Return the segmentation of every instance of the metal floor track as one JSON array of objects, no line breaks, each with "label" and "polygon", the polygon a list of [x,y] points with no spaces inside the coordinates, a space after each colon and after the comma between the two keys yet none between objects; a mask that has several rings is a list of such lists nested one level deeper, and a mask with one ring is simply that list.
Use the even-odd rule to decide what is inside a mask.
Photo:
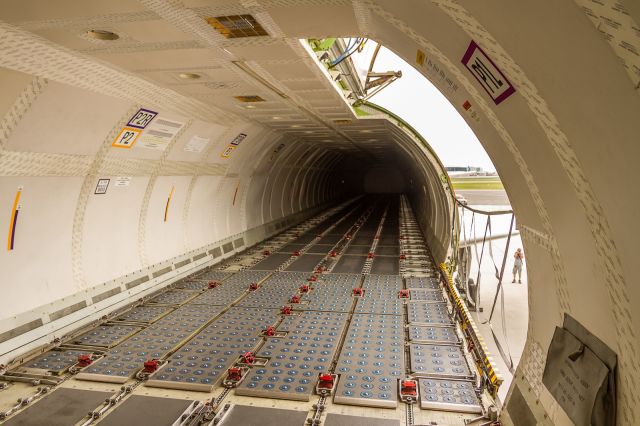
[{"label": "metal floor track", "polygon": [[[396,425],[437,418],[463,420],[483,411],[484,404],[475,367],[465,349],[465,338],[454,316],[452,303],[404,196],[371,196],[342,204],[296,226],[227,261],[178,282],[167,289],[114,314],[90,330],[81,330],[47,351],[31,357],[7,373],[19,377],[56,377],[56,381],[22,407],[9,411],[7,424],[39,425],[45,412],[54,417],[49,424],[228,424],[261,425],[321,423],[329,425]],[[81,402],[71,387],[111,390],[91,393]],[[416,383],[415,395],[407,400],[404,388],[407,379]],[[315,388],[329,377],[331,384],[321,396]],[[64,415],[52,407],[58,403],[70,406]],[[246,266],[235,272],[233,263],[241,259]]]}]

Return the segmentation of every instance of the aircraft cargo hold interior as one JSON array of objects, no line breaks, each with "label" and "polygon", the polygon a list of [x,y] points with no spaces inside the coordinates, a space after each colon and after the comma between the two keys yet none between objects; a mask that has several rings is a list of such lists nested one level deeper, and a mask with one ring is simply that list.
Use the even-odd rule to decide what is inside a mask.
[{"label": "aircraft cargo hold interior", "polygon": [[[640,178],[635,162],[640,154],[640,7],[630,0],[519,2],[336,0],[142,0],[84,1],[6,0],[0,3],[0,232],[5,240],[0,255],[0,424],[13,425],[519,425],[635,425],[640,423],[639,288],[634,272],[640,227],[634,215]],[[432,84],[478,138],[504,185],[504,206],[489,208],[462,198],[433,144],[402,116],[375,103],[378,92],[390,93],[404,73],[375,66],[377,55],[386,48]],[[517,240],[527,254],[522,286],[509,278]],[[438,117],[439,111],[411,104],[423,116]]]}]

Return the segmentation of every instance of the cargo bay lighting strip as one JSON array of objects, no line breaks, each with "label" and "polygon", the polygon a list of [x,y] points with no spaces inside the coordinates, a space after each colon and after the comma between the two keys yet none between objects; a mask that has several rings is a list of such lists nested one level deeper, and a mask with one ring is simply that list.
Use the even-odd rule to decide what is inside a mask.
[{"label": "cargo bay lighting strip", "polygon": [[14,248],[15,234],[18,216],[20,209],[19,201],[21,196],[22,188],[19,188],[16,194],[13,205],[9,227],[8,241],[7,250],[11,252]]}]

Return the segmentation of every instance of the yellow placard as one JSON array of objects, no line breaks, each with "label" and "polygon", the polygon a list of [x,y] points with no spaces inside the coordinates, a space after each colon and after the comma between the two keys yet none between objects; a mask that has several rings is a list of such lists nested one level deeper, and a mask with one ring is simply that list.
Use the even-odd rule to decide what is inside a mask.
[{"label": "yellow placard", "polygon": [[421,66],[424,64],[426,57],[425,53],[419,49],[418,48],[416,55],[416,63]]},{"label": "yellow placard", "polygon": [[112,147],[121,148],[126,148],[128,149],[132,147],[142,132],[142,130],[128,127],[124,127],[117,137],[113,140]]},{"label": "yellow placard", "polygon": [[225,148],[225,150],[221,153],[221,157],[224,158],[229,158],[232,153],[235,149],[236,147],[232,145],[230,145]]}]

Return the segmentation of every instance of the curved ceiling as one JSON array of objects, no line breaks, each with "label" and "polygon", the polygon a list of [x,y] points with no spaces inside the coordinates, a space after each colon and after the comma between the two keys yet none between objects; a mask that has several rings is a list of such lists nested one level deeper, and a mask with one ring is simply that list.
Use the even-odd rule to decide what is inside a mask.
[{"label": "curved ceiling", "polygon": [[[640,366],[637,358],[640,290],[631,276],[636,259],[634,248],[640,230],[635,217],[640,99],[637,94],[640,75],[633,32],[636,7],[626,14],[614,0],[541,3],[434,0],[429,2],[354,0],[261,0],[255,1],[155,0],[99,2],[8,0],[0,4],[0,77],[1,223],[9,223],[15,199],[20,213],[14,248],[0,253],[3,270],[12,282],[4,292],[20,301],[10,308],[15,322],[37,317],[40,308],[63,296],[71,299],[104,283],[228,241],[255,242],[328,202],[365,188],[362,170],[395,166],[411,172],[398,182],[411,194],[415,209],[423,211],[423,225],[440,260],[446,255],[449,224],[441,219],[448,203],[434,158],[384,116],[360,120],[298,40],[307,37],[363,35],[381,42],[413,65],[452,102],[482,142],[504,182],[517,216],[530,267],[529,326],[526,347],[515,383],[532,407],[538,402],[555,423],[568,421],[541,381],[548,346],[555,327],[568,312],[618,353],[620,367],[618,400],[621,425],[640,422]],[[473,40],[516,91],[498,104],[461,60]],[[129,148],[113,148],[114,141],[141,107],[158,113],[171,137],[146,132]],[[240,14],[253,14],[268,36],[224,39],[204,18]],[[97,40],[86,35],[91,28],[117,32],[118,40]],[[259,96],[265,100],[250,108],[234,96]],[[107,194],[95,194],[98,178],[111,178]],[[199,79],[181,79],[180,73],[199,74]],[[231,144],[241,133],[248,136],[237,146]]]}]

